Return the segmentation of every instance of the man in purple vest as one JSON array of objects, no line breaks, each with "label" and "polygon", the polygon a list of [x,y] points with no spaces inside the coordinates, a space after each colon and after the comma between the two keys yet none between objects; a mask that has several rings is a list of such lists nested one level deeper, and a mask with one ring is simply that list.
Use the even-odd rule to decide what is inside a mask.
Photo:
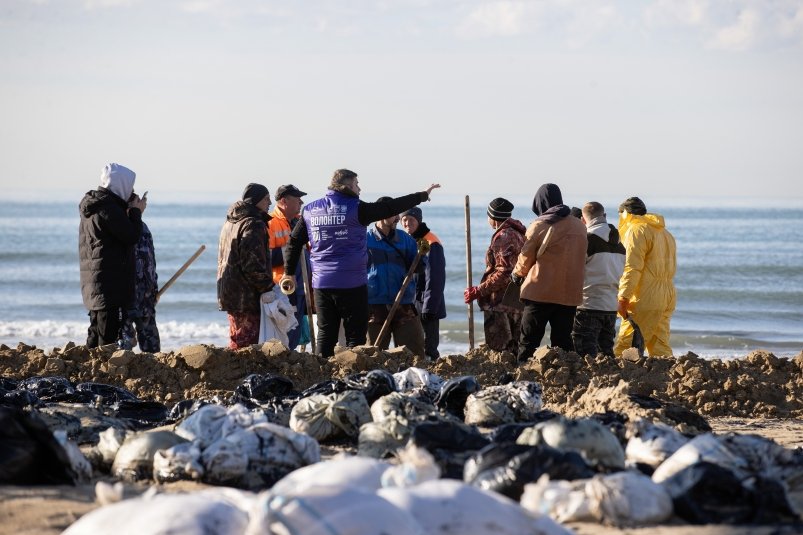
[{"label": "man in purple vest", "polygon": [[352,347],[365,344],[368,323],[367,258],[367,227],[370,223],[396,215],[428,200],[431,191],[441,185],[433,183],[427,190],[384,201],[371,203],[361,201],[357,174],[347,169],[340,169],[335,172],[325,196],[306,205],[302,212],[302,218],[293,230],[285,255],[285,273],[280,282],[283,288],[295,288],[295,280],[287,273],[294,273],[303,247],[309,242],[313,292],[317,316],[317,349],[323,357],[333,356],[341,321],[344,328],[347,346]]}]

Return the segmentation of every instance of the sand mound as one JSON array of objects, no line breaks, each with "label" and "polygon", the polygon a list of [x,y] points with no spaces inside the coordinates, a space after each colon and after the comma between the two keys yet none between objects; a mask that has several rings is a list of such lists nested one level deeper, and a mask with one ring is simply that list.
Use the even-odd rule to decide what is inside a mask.
[{"label": "sand mound", "polygon": [[674,404],[707,416],[774,417],[803,417],[803,353],[792,359],[778,358],[768,352],[756,351],[736,360],[702,359],[692,353],[677,357],[642,358],[631,360],[602,356],[593,357],[541,347],[531,359],[517,368],[513,354],[496,352],[483,347],[462,355],[450,355],[432,363],[413,355],[405,348],[382,351],[368,346],[340,352],[330,359],[289,350],[276,341],[235,351],[202,344],[184,347],[174,352],[152,354],[118,350],[113,346],[89,349],[71,343],[50,353],[21,343],[15,349],[0,344],[0,376],[15,379],[37,376],[65,376],[75,383],[93,381],[125,387],[142,399],[150,399],[170,404],[183,399],[217,396],[226,399],[246,375],[253,373],[283,375],[293,380],[296,389],[301,390],[318,382],[365,370],[384,368],[392,373],[414,366],[428,369],[446,379],[463,375],[474,375],[484,387],[517,379],[542,383],[546,408],[568,415],[577,416],[611,410],[641,415],[652,410],[647,403],[634,403],[633,397],[655,397],[665,402],[662,414]]}]

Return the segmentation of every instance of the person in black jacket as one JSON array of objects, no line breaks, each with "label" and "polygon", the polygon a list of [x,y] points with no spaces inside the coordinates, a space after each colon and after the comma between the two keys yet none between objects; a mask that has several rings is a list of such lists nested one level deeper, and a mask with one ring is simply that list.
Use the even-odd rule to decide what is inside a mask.
[{"label": "person in black jacket", "polygon": [[236,349],[258,343],[261,312],[261,301],[270,302],[273,296],[270,292],[274,285],[270,263],[268,259],[269,244],[268,223],[271,218],[267,212],[271,204],[268,188],[261,184],[251,183],[246,186],[241,199],[230,206],[220,235],[218,255],[217,290],[219,309],[228,313],[230,337],[229,348]]},{"label": "person in black jacket", "polygon": [[133,192],[136,173],[122,165],[111,163],[104,167],[99,188],[86,193],[79,205],[80,220],[79,231],[79,255],[82,298],[90,318],[87,340],[87,347],[96,347],[117,342],[127,309],[134,300],[135,274],[134,247],[139,240],[142,232],[141,214],[147,203]]},{"label": "person in black jacket", "polygon": [[365,202],[359,199],[360,190],[358,175],[349,169],[338,169],[334,174],[324,197],[311,202],[304,207],[301,220],[295,225],[285,252],[284,274],[280,282],[283,290],[291,294],[295,289],[294,274],[304,246],[310,243],[313,294],[317,313],[317,351],[324,357],[333,356],[341,322],[344,329],[347,347],[353,347],[365,344],[368,326],[367,251],[367,225],[395,215],[428,200],[433,189],[439,188],[440,184],[432,184],[427,190],[380,202]]},{"label": "person in black jacket", "polygon": [[414,207],[403,213],[401,217],[401,222],[406,232],[412,236],[416,241],[423,240],[427,241],[430,247],[429,251],[422,259],[423,271],[417,280],[416,295],[416,304],[420,312],[420,318],[425,334],[425,355],[433,360],[439,358],[439,322],[446,317],[446,310],[444,296],[445,282],[446,278],[444,249],[438,237],[431,231],[423,220],[423,214],[420,207]]}]

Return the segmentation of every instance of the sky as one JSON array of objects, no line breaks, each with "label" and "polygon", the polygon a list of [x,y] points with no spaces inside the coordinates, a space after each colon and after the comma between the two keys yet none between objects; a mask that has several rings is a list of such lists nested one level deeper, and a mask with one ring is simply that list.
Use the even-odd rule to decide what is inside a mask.
[{"label": "sky", "polygon": [[528,196],[544,182],[555,182],[573,199],[642,197],[650,205],[671,199],[771,201],[803,206],[803,0],[283,0],[0,0],[0,181],[6,198],[76,200],[98,185],[101,167],[113,160],[137,172],[137,191],[149,190],[149,200],[236,200],[247,182],[258,181],[272,189],[289,182],[314,195],[322,194],[335,168],[350,168],[359,174],[365,197],[422,190],[435,181],[441,184],[440,199],[460,199],[463,195]]}]

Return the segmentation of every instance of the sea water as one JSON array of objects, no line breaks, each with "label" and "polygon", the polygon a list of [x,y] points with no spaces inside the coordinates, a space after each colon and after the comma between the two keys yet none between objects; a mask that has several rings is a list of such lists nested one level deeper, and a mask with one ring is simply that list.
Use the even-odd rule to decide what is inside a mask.
[{"label": "sea water", "polygon": [[[657,205],[650,210],[663,215],[677,242],[677,308],[671,322],[673,351],[678,355],[691,351],[706,357],[732,358],[756,349],[767,349],[779,356],[793,356],[803,350],[803,248],[800,244],[799,229],[803,227],[803,208],[694,207]],[[68,341],[84,343],[89,321],[81,299],[78,259],[78,201],[65,203],[0,202],[0,342],[12,346],[21,341],[47,349],[64,345]],[[166,204],[151,199],[143,218],[153,232],[160,286],[203,244],[207,249],[161,298],[156,311],[164,351],[195,343],[227,344],[228,325],[225,313],[218,310],[216,298],[217,242],[227,209],[227,203]],[[441,322],[441,354],[462,353],[469,348],[467,307],[462,300],[467,281],[465,216],[463,203],[424,204],[424,220],[445,246],[447,273],[445,296],[448,317]],[[484,255],[492,233],[483,210],[491,198],[474,200],[471,211],[472,281],[477,285],[484,268]],[[476,345],[483,341],[482,312],[474,307],[474,339]],[[534,216],[525,203],[518,203],[513,215],[528,226]],[[610,222],[616,224],[616,209],[609,208]]]}]

